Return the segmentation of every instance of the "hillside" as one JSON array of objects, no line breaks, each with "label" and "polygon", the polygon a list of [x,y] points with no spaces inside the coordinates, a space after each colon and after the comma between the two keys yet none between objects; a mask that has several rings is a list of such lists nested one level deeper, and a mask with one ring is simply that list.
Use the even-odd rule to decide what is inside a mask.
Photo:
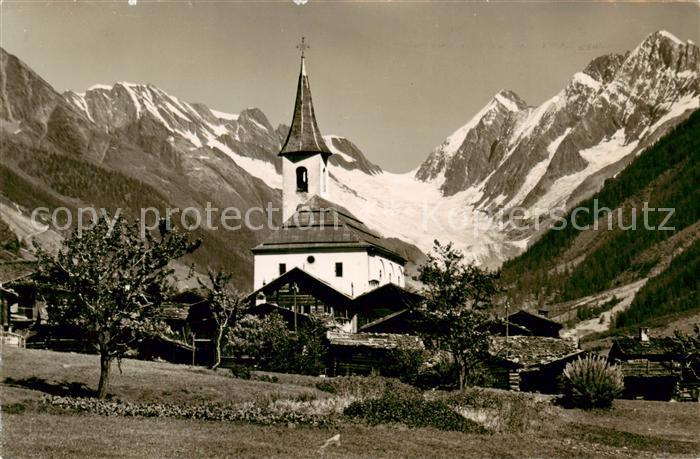
[{"label": "hillside", "polygon": [[[7,348],[3,358],[2,404],[3,420],[2,450],[5,457],[24,458],[127,457],[285,457],[387,458],[404,457],[438,458],[451,457],[624,457],[697,456],[699,446],[694,423],[698,408],[691,403],[669,403],[638,400],[615,400],[615,411],[566,410],[550,403],[545,395],[472,389],[473,408],[465,413],[499,429],[488,435],[444,431],[431,428],[407,428],[399,424],[375,426],[340,420],[330,427],[295,423],[280,425],[156,416],[150,417],[82,413],[48,405],[45,401],[52,396],[75,397],[79,404],[88,404],[94,400],[75,396],[89,394],[96,381],[99,364],[97,356],[47,351]],[[328,384],[328,379],[288,374],[255,374],[251,380],[236,379],[228,372],[164,363],[123,359],[123,373],[114,372],[110,393],[113,401],[120,401],[122,407],[149,404],[175,405],[184,408],[205,405],[213,412],[222,407],[233,407],[252,414],[257,407],[273,406],[275,414],[290,411],[321,414],[342,408],[368,391],[381,392],[383,379],[377,378],[365,384],[348,379],[347,389],[352,395],[327,393],[317,389],[317,383]],[[336,434],[340,434],[340,442],[324,449],[319,447]],[[453,394],[436,391],[429,395],[448,397]]]},{"label": "hillside", "polygon": [[[567,214],[566,222],[576,221],[581,230],[570,224],[563,230],[550,230],[522,255],[505,263],[503,267],[503,282],[512,289],[508,294],[519,304],[541,307],[548,304],[565,302],[650,278],[637,294],[628,310],[618,317],[619,326],[635,324],[654,317],[699,308],[697,267],[700,257],[700,158],[700,111],[696,111],[685,121],[634,160],[631,165],[615,177],[607,180],[602,190],[578,206],[581,210]],[[646,221],[643,212],[644,202],[652,209],[675,209],[671,216],[667,210],[648,213]],[[606,208],[613,210],[611,221],[602,210]],[[624,229],[632,226],[636,217],[636,229]],[[659,230],[662,224],[670,230]],[[596,219],[596,209],[601,217]]]},{"label": "hillside", "polygon": [[[57,233],[65,236],[75,224],[76,208],[92,206],[114,212],[119,209],[130,219],[140,218],[142,209],[157,209],[162,217],[166,208],[195,210],[205,217],[208,207],[218,210],[211,223],[204,221],[192,236],[203,239],[201,248],[183,262],[195,264],[198,270],[225,268],[234,273],[234,281],[241,291],[252,288],[252,256],[249,249],[261,242],[269,230],[267,216],[259,212],[250,212],[250,225],[233,230],[223,229],[218,219],[224,208],[233,207],[243,215],[251,208],[279,208],[281,200],[278,150],[289,127],[282,125],[274,128],[259,109],[249,108],[236,115],[213,110],[201,104],[190,104],[166,93],[155,86],[118,83],[111,86],[97,85],[80,94],[69,92],[62,95],[19,59],[0,48],[0,85],[3,89],[0,107],[0,140],[3,146],[0,170],[0,200],[3,204],[0,220],[13,229],[9,222],[28,218],[35,209],[44,207],[48,210],[40,213],[44,223],[57,208],[66,207],[72,211],[73,224]],[[328,139],[336,155],[330,161],[337,167],[370,175],[381,170],[368,161],[353,143],[336,135]],[[18,231],[15,224],[15,238],[3,232],[2,245],[15,244],[18,237],[27,248],[33,244],[26,239],[30,234],[41,245],[40,233],[48,231],[41,228]],[[423,257],[421,250],[398,239],[391,239],[387,242],[411,262]],[[280,212],[272,212],[272,226],[280,224]],[[174,214],[179,223],[193,223],[192,218],[183,219]],[[60,226],[66,223],[64,213],[58,213]]]}]

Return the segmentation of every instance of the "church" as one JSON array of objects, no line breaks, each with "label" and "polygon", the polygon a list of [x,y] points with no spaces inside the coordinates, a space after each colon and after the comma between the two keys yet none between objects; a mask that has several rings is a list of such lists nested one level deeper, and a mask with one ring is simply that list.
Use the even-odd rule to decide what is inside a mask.
[{"label": "church", "polygon": [[304,55],[302,51],[301,66],[291,127],[279,154],[282,161],[283,184],[282,195],[283,224],[263,242],[252,249],[254,256],[254,289],[259,289],[295,268],[324,282],[350,299],[386,284],[405,285],[405,259],[386,245],[380,236],[367,227],[360,219],[342,207],[332,203],[329,188],[330,164],[329,160],[332,155],[321,134],[316,121]]}]

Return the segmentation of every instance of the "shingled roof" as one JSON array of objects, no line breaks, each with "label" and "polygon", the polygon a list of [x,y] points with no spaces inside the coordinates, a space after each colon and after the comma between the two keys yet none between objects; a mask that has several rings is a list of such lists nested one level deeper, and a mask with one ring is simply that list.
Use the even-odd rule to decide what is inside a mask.
[{"label": "shingled roof", "polygon": [[501,358],[511,362],[521,367],[527,368],[544,365],[575,355],[581,354],[583,351],[577,348],[576,344],[570,340],[549,337],[531,336],[512,336],[507,339],[504,337],[492,337],[489,351],[492,356]]},{"label": "shingled roof", "polygon": [[358,347],[384,349],[392,349],[401,348],[420,349],[424,347],[422,340],[418,337],[409,335],[381,333],[350,333],[330,331],[326,333],[331,346],[350,347]]},{"label": "shingled roof", "polygon": [[253,248],[253,253],[270,252],[285,252],[297,250],[306,250],[310,248],[326,249],[364,248],[376,251],[400,263],[405,263],[405,259],[386,245],[380,236],[371,230],[361,221],[346,209],[316,195],[300,207],[278,230],[273,232],[263,243]]},{"label": "shingled roof", "polygon": [[315,115],[309,83],[305,65],[305,60],[302,55],[301,64],[301,69],[299,77],[295,104],[293,117],[288,135],[280,152],[279,156],[295,153],[320,153],[326,156],[331,156],[331,152],[325,143],[316,121]]}]

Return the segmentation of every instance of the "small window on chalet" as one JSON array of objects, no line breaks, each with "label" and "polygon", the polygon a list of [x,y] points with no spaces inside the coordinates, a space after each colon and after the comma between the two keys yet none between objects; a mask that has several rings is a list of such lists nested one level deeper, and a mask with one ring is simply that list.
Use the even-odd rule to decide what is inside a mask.
[{"label": "small window on chalet", "polygon": [[338,277],[342,277],[343,275],[343,266],[342,262],[336,262],[335,265],[335,276]]},{"label": "small window on chalet", "polygon": [[296,173],[297,191],[300,192],[308,192],[308,173],[306,167],[299,167],[296,169]]},{"label": "small window on chalet", "polygon": [[286,268],[286,264],[284,263],[280,263],[279,266],[279,275],[285,274],[287,270]]}]

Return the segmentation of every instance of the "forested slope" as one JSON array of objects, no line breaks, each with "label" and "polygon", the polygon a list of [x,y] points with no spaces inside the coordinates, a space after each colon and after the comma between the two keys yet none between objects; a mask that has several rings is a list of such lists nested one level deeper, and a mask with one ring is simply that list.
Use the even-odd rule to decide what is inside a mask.
[{"label": "forested slope", "polygon": [[[502,273],[503,282],[509,289],[509,294],[516,303],[531,305],[564,301],[586,296],[648,276],[656,276],[639,293],[628,313],[620,317],[621,323],[640,321],[653,315],[699,307],[697,302],[698,242],[700,231],[700,111],[696,111],[691,117],[642,154],[615,178],[607,180],[601,191],[577,207],[585,210],[572,211],[566,216],[567,226],[563,229],[549,231],[522,255],[505,263]],[[649,211],[645,227],[643,210],[644,202],[651,209],[675,209],[669,219],[669,211]],[[600,212],[596,220],[596,209],[612,209],[611,228],[606,214]],[[659,230],[661,223],[672,230]],[[624,229],[632,226],[636,217],[636,229]],[[574,220],[581,229],[577,229],[571,224]],[[597,230],[592,227],[597,220]]]}]

